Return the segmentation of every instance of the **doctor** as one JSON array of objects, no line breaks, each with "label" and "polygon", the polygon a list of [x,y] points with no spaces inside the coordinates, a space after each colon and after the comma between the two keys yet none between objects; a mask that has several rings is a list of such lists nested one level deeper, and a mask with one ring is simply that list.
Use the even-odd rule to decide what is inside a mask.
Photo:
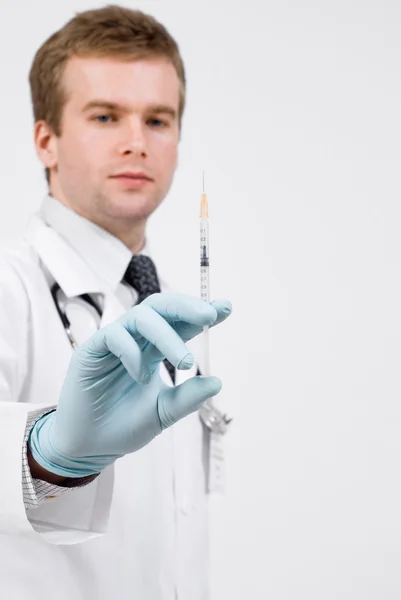
[{"label": "doctor", "polygon": [[145,236],[147,219],[169,191],[175,169],[185,95],[185,71],[176,42],[161,24],[146,14],[116,6],[80,13],[44,43],[35,56],[30,73],[36,151],[46,170],[49,193],[24,236],[4,249],[0,267],[0,597],[21,600],[202,600],[208,599],[207,546],[207,503],[204,468],[208,437],[197,412],[205,399],[218,393],[222,384],[217,377],[196,377],[195,338],[206,324],[217,325],[231,313],[230,302],[222,300],[207,304],[198,299],[170,292],[153,264]]}]

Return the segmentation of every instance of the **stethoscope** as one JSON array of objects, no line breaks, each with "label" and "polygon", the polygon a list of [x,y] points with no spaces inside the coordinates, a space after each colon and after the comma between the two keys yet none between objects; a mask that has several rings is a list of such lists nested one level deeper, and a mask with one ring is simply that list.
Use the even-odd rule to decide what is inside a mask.
[{"label": "stethoscope", "polygon": [[[200,418],[207,428],[213,432],[220,435],[226,433],[229,423],[232,421],[214,405],[206,401],[199,411]],[[60,319],[62,323],[72,348],[75,350],[79,345],[72,332],[70,320],[67,316],[65,308],[61,306],[58,295],[61,290],[59,285],[56,281],[51,288],[51,294]],[[89,294],[82,294],[77,297],[84,301],[95,310],[100,319],[102,316],[102,310]],[[197,368],[197,376],[202,374]]]},{"label": "stethoscope", "polygon": [[[58,295],[61,290],[59,285],[56,281],[51,288],[51,292],[55,306],[57,310],[60,319],[63,325],[68,338],[73,349],[75,349],[78,347],[78,343],[72,333],[70,320],[67,318],[66,310],[61,307]],[[95,309],[100,319],[102,316],[102,311],[95,301],[92,298],[89,294],[81,294],[79,298]]]}]

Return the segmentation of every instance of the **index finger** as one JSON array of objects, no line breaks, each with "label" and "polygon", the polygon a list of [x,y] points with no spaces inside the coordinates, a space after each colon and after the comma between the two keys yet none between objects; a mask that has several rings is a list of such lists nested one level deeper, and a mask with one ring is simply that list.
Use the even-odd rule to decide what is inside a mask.
[{"label": "index finger", "polygon": [[141,303],[134,307],[119,319],[119,323],[123,326],[134,339],[140,337],[150,343],[151,347],[156,348],[161,357],[165,357],[177,368],[189,368],[193,365],[194,359],[184,342],[167,320],[151,307]]},{"label": "index finger", "polygon": [[197,297],[182,294],[166,293],[158,293],[150,296],[144,300],[141,304],[145,304],[151,307],[160,315],[169,321],[182,321],[192,325],[204,326],[205,325],[211,325],[216,321],[218,314],[213,305]]}]

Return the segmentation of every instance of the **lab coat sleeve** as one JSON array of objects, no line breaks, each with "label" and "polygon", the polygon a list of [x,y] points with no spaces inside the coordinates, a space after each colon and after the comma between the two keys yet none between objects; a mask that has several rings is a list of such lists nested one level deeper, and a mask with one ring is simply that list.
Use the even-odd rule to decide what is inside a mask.
[{"label": "lab coat sleeve", "polygon": [[59,544],[71,544],[80,543],[106,533],[112,496],[114,467],[107,469],[92,483],[31,510],[25,510],[22,485],[23,471],[23,447],[28,417],[38,410],[49,411],[52,407],[42,403],[25,403],[18,401],[29,376],[30,357],[29,352],[30,303],[21,279],[10,263],[3,256],[0,260],[0,534],[35,538],[41,536],[50,543]]}]

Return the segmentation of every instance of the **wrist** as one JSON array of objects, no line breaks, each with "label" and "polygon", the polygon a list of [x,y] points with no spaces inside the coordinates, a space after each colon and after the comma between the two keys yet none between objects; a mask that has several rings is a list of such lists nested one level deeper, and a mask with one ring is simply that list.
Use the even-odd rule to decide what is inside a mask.
[{"label": "wrist", "polygon": [[33,458],[31,450],[28,443],[27,450],[27,456],[28,464],[31,474],[34,479],[38,479],[55,485],[62,485],[66,481],[66,477],[57,475],[48,471],[44,468]]},{"label": "wrist", "polygon": [[28,439],[27,450],[28,462],[33,477],[41,479],[48,482],[68,487],[72,487],[74,484],[72,480],[80,480],[97,477],[107,464],[101,466],[81,460],[78,458],[66,456],[58,451],[55,447],[52,440],[52,429],[57,410],[44,415],[36,422],[31,431]]}]

